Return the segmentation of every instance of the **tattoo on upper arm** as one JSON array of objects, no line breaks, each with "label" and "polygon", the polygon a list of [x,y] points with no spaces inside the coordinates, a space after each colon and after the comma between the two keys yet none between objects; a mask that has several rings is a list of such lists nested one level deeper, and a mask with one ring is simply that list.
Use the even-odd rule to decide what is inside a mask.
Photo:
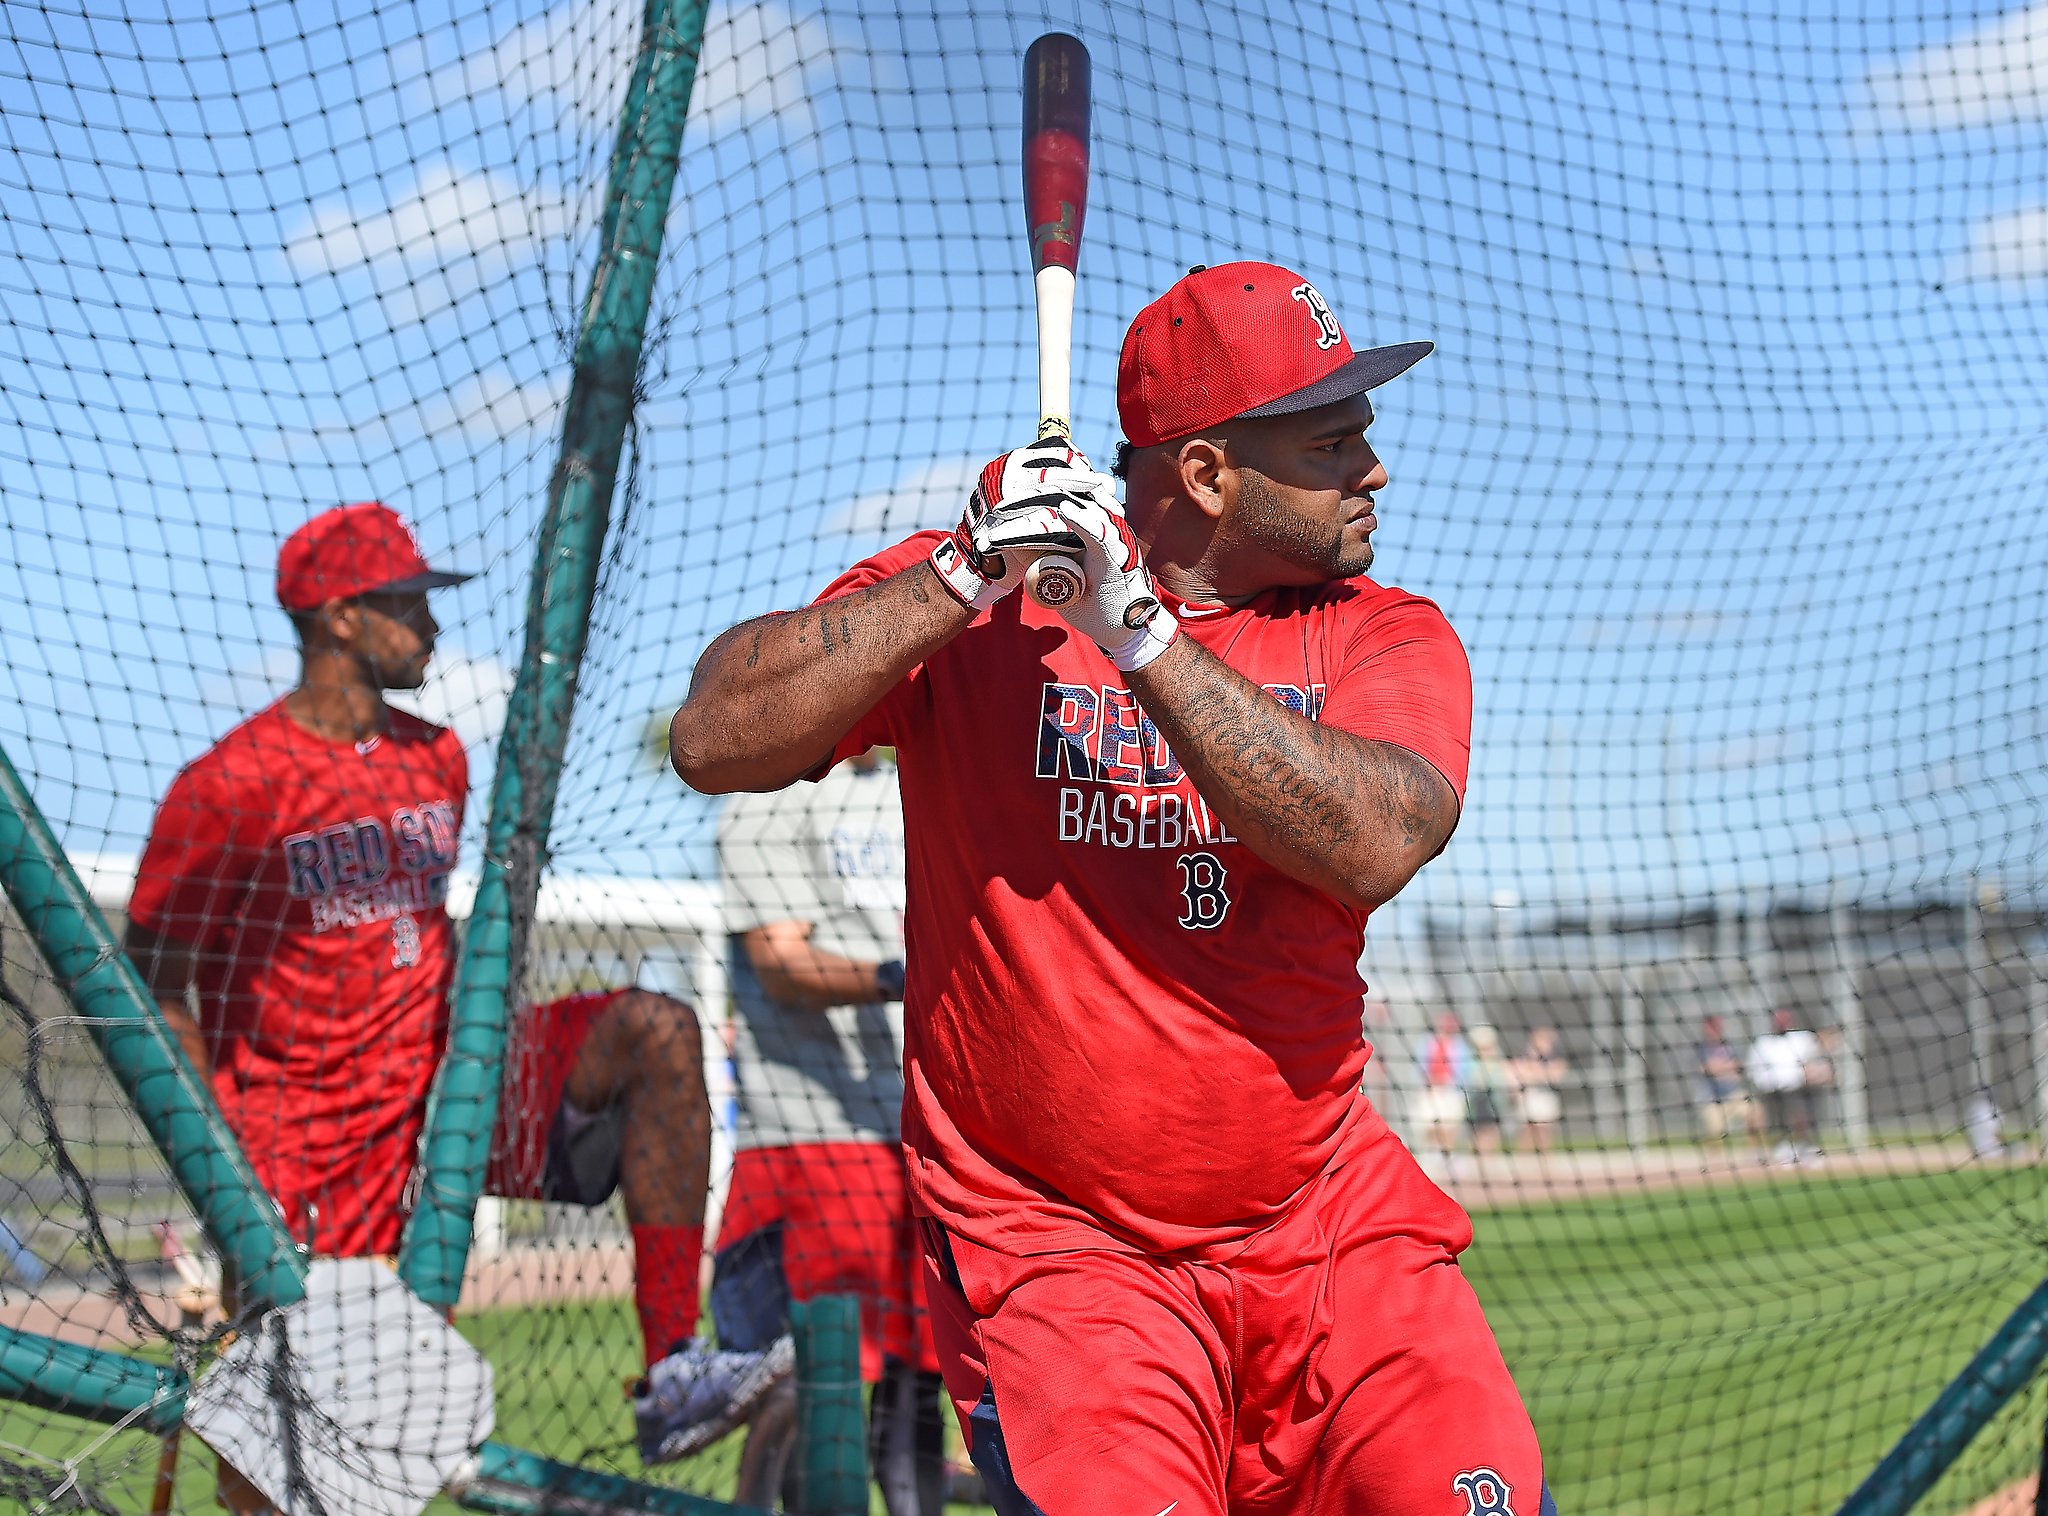
[{"label": "tattoo on upper arm", "polygon": [[750,652],[745,665],[750,669],[758,666],[760,657],[763,632],[763,628],[758,625],[754,628]]}]

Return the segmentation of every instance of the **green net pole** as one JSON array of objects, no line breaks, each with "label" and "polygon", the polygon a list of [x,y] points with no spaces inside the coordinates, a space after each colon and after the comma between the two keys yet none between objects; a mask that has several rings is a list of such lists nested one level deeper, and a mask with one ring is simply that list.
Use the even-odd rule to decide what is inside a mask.
[{"label": "green net pole", "polygon": [[464,1508],[507,1516],[549,1516],[553,1513],[574,1512],[602,1516],[606,1513],[652,1513],[656,1516],[767,1516],[753,1507],[736,1506],[673,1488],[645,1484],[599,1470],[567,1464],[497,1442],[485,1442],[477,1451],[477,1470],[450,1491]]},{"label": "green net pole", "polygon": [[641,44],[615,144],[600,250],[581,324],[559,458],[540,534],[528,610],[526,645],[499,750],[481,877],[457,976],[449,1048],[430,1099],[423,1153],[424,1185],[403,1241],[399,1271],[422,1301],[451,1308],[458,1298],[497,1108],[509,997],[518,987],[527,924],[537,893],[620,457],[630,417],[658,259],[706,17],[707,0],[648,0]]},{"label": "green net pole", "polygon": [[75,1008],[88,1022],[102,1055],[225,1261],[241,1283],[245,1299],[269,1305],[289,1304],[304,1298],[303,1264],[274,1205],[268,1199],[217,1106],[62,850],[8,756],[0,750],[0,882]]},{"label": "green net pole", "polygon": [[183,1370],[0,1325],[0,1397],[98,1423],[135,1425],[153,1433],[166,1434],[180,1425],[191,1385]]},{"label": "green net pole", "polygon": [[2048,1283],[2043,1283],[2018,1307],[1840,1509],[1836,1516],[1902,1516],[1913,1508],[2003,1405],[2023,1388],[2048,1357]]},{"label": "green net pole", "polygon": [[792,1331],[796,1348],[799,1437],[797,1460],[803,1509],[821,1516],[864,1516],[867,1510],[866,1424],[860,1368],[860,1317],[857,1297],[833,1294],[791,1304]]}]

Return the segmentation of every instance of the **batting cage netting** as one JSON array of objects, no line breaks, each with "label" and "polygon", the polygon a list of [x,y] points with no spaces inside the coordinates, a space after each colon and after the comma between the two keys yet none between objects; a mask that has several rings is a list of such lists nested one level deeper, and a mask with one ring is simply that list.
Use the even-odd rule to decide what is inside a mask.
[{"label": "batting cage netting", "polygon": [[[1477,712],[1457,836],[1369,926],[1363,962],[1367,1092],[1477,1229],[1464,1261],[1532,1415],[1563,1513],[1904,1511],[2030,1511],[2041,1452],[2048,1107],[2048,5],[1819,10],[1751,4],[1069,3],[900,9],[841,0],[162,5],[54,0],[0,6],[0,715],[9,906],[0,919],[0,1496],[38,1511],[361,1510],[715,1510],[677,1494],[807,1511],[911,1511],[982,1499],[936,1377],[900,1153],[903,824],[888,753],[777,796],[708,800],[667,768],[667,724],[709,639],[741,618],[806,603],[848,566],[922,528],[953,525],[983,460],[1030,440],[1039,409],[1030,258],[1019,201],[1020,59],[1040,33],[1072,31],[1093,54],[1093,129],[1072,364],[1076,444],[1108,464],[1125,326],[1192,265],[1271,259],[1313,280],[1354,344],[1434,340],[1435,355],[1376,394],[1377,578],[1437,602],[1470,651]],[[1140,847],[1155,735],[1055,700],[1042,723],[1077,850]],[[1946,1427],[1858,1488],[1942,1394]]]}]

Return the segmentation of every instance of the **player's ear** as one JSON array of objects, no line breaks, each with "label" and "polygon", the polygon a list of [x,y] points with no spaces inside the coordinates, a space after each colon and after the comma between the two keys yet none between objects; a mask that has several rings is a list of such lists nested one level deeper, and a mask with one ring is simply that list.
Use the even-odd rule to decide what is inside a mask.
[{"label": "player's ear", "polygon": [[1222,477],[1228,466],[1227,453],[1221,440],[1194,436],[1179,444],[1174,461],[1184,495],[1207,516],[1220,519],[1223,511]]},{"label": "player's ear", "polygon": [[365,615],[362,607],[352,599],[334,598],[325,602],[307,618],[313,635],[306,639],[306,646],[352,647],[360,640],[364,627]]}]

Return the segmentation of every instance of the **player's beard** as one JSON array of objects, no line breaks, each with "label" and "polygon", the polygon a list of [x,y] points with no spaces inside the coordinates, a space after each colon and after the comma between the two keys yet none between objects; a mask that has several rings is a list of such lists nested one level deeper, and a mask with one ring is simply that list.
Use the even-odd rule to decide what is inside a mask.
[{"label": "player's beard", "polygon": [[1361,575],[1371,567],[1374,555],[1369,537],[1361,537],[1354,543],[1346,541],[1347,523],[1342,520],[1329,522],[1309,517],[1293,507],[1265,477],[1247,468],[1239,472],[1235,502],[1236,534],[1242,542],[1315,576],[1310,582],[1327,582]]},{"label": "player's beard", "polygon": [[369,675],[379,689],[387,691],[410,691],[424,687],[433,651],[430,647],[425,653],[405,658],[378,658],[370,661]]}]

